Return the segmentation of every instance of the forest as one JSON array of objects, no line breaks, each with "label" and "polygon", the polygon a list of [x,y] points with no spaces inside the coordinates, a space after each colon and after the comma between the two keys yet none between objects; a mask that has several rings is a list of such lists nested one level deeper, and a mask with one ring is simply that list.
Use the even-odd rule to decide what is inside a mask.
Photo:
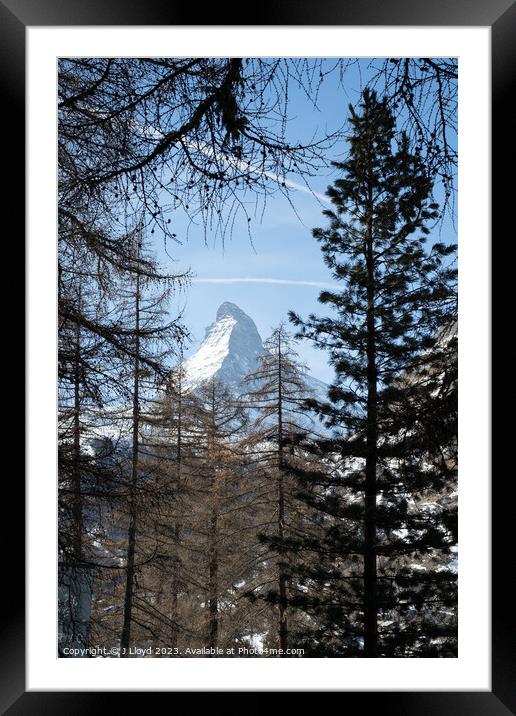
[{"label": "forest", "polygon": [[[294,92],[314,109],[327,81],[344,90],[358,60],[263,58],[158,58],[70,58],[60,60],[58,79],[58,540],[59,594],[58,654],[62,657],[441,658],[457,657],[457,245],[442,228],[454,224],[456,191],[457,61],[445,58],[372,58],[355,102],[344,103],[339,131],[314,128],[310,140],[293,138],[288,122]],[[216,235],[223,241],[252,241],[255,216],[267,213],[272,196],[280,193],[292,204],[294,180],[306,187],[328,170],[331,176],[318,226],[310,228],[333,285],[319,292],[317,313],[302,314],[295,305],[277,321],[254,364],[237,386],[215,378],[192,386],[185,369],[185,351],[191,336],[176,297],[189,288],[193,273],[158,259],[157,243],[171,255],[183,239],[177,215],[187,216],[203,239]],[[325,356],[335,376],[323,394],[313,390],[297,348],[306,341]]]}]

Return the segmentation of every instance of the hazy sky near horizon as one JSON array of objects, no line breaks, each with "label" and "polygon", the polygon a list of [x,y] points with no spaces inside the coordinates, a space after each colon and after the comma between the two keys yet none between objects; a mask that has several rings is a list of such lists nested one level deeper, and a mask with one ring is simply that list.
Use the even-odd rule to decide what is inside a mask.
[{"label": "hazy sky near horizon", "polygon": [[[301,186],[291,187],[291,198],[296,208],[296,214],[281,193],[268,198],[265,213],[254,216],[251,200],[248,208],[251,213],[251,242],[248,232],[248,223],[243,216],[223,244],[219,236],[205,235],[203,227],[189,224],[186,217],[174,217],[177,234],[181,242],[165,248],[158,236],[155,240],[155,248],[163,268],[174,274],[190,268],[193,275],[191,285],[175,294],[170,313],[183,312],[183,319],[191,334],[192,341],[186,348],[186,356],[196,350],[204,336],[205,328],[214,321],[218,306],[226,300],[235,303],[254,320],[263,339],[293,310],[304,318],[310,313],[323,315],[326,309],[317,301],[320,290],[334,283],[328,268],[324,265],[319,245],[312,235],[312,228],[326,225],[327,220],[321,213],[328,206],[324,193],[336,176],[334,169],[309,180],[315,196]],[[317,112],[300,93],[292,92],[289,103],[289,113],[292,119],[287,132],[288,137],[310,137],[319,129],[332,131],[343,125],[348,115],[348,104],[358,102],[362,83],[368,75],[366,59],[346,71],[344,88],[338,87],[337,76],[327,78],[321,88]],[[298,353],[315,377],[327,382],[332,381],[333,373],[324,352],[314,349],[308,341],[300,341],[297,347]],[[444,220],[440,230],[440,240],[449,241],[457,239],[449,217]],[[332,159],[342,159],[346,151],[345,141],[334,147]]]}]

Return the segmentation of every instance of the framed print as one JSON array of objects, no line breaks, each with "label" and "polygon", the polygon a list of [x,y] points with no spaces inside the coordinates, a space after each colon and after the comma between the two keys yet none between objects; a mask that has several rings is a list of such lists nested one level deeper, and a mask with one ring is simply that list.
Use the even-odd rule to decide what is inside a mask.
[{"label": "framed print", "polygon": [[[510,545],[510,480],[491,468],[490,325],[491,214],[497,223],[510,209],[508,186],[498,176],[512,137],[508,107],[515,12],[510,2],[487,5],[400,3],[256,8],[255,17],[229,21],[209,8],[200,25],[189,10],[148,3],[43,3],[2,1],[3,83],[14,157],[9,166],[21,173],[22,128],[26,120],[27,369],[26,573],[14,579],[1,647],[3,708],[10,714],[101,711],[123,692],[342,692],[348,706],[379,700],[386,713],[516,713],[510,629],[513,620],[504,547]],[[9,507],[23,504],[21,480],[10,480]],[[8,207],[21,203],[20,182],[11,182]],[[18,539],[6,556],[21,569]]]}]

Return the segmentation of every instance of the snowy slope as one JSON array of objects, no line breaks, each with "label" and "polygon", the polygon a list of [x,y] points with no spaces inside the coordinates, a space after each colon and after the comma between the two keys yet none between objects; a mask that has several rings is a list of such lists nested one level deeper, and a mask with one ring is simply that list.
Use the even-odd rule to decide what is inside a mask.
[{"label": "snowy slope", "polygon": [[196,353],[186,360],[184,364],[186,384],[188,389],[192,389],[214,378],[219,379],[228,386],[235,387],[240,383],[244,376],[254,371],[257,365],[257,357],[264,352],[263,343],[253,320],[233,303],[225,302],[218,309],[215,322],[206,329],[205,337]]},{"label": "snowy slope", "polygon": [[236,323],[235,319],[230,316],[226,316],[222,319],[214,323],[211,327],[207,329],[205,339],[195,354],[185,361],[184,365],[186,380],[189,387],[195,387],[209,380],[217,375],[229,353],[229,346],[232,330]]},{"label": "snowy slope", "polygon": [[[234,303],[224,302],[218,309],[215,322],[206,329],[205,338],[196,352],[184,362],[186,388],[191,390],[216,377],[230,387],[237,388],[244,377],[255,370],[257,366],[257,358],[265,352],[262,340],[253,320]],[[327,385],[307,374],[306,383],[314,397],[325,399]]]}]

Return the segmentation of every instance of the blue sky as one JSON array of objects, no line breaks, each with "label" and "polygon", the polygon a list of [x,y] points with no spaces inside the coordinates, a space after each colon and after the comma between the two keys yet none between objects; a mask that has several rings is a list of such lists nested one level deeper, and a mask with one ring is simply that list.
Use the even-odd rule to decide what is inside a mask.
[{"label": "blue sky", "polygon": [[[317,299],[320,289],[332,281],[317,243],[310,232],[313,227],[325,225],[326,219],[322,216],[323,202],[306,191],[294,188],[291,195],[297,210],[297,217],[286,199],[279,194],[268,199],[265,213],[252,220],[252,244],[249,238],[247,222],[243,216],[223,245],[219,237],[208,235],[206,243],[203,228],[189,225],[185,216],[173,219],[182,243],[169,247],[166,254],[160,241],[156,239],[156,251],[163,267],[173,273],[190,268],[195,277],[190,286],[176,295],[171,311],[184,310],[184,319],[193,339],[186,351],[187,355],[195,350],[204,336],[204,328],[214,320],[217,308],[224,301],[234,302],[253,318],[263,339],[292,309],[302,316],[322,311]],[[288,131],[291,137],[311,137],[317,128],[334,130],[342,125],[348,114],[348,102],[355,103],[359,98],[361,82],[367,75],[367,59],[359,67],[353,66],[345,76],[345,88],[338,87],[336,77],[325,80],[319,100],[319,111],[313,110],[301,94],[292,93],[288,110],[293,118]],[[315,377],[330,383],[333,375],[323,352],[314,349],[308,341],[301,341],[297,347],[298,352]],[[322,196],[335,175],[327,172],[310,180],[311,188]],[[441,239],[455,239],[451,223],[447,217],[441,228]],[[332,159],[341,158],[346,147],[343,143],[334,148]]]}]

